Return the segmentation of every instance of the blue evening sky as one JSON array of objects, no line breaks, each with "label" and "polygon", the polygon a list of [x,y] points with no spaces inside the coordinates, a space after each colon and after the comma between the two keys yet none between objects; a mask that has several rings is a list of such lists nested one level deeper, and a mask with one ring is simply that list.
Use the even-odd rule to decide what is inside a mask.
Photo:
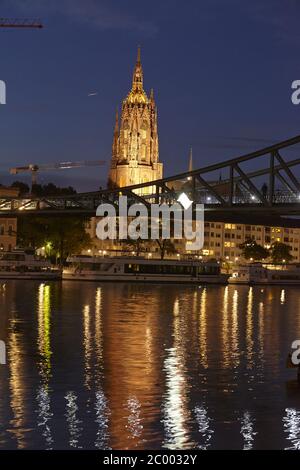
[{"label": "blue evening sky", "polygon": [[160,159],[165,165],[165,175],[187,170],[189,147],[193,146],[194,166],[199,167],[239,155],[300,133],[300,107],[291,103],[291,82],[300,78],[300,2],[296,0],[151,0],[6,0],[0,0],[0,17],[40,17],[46,26],[41,30],[0,29],[0,79],[7,83],[7,105],[0,105],[0,182],[12,181],[5,176],[9,167],[20,164],[102,159],[107,161],[106,166],[91,169],[66,171],[59,174],[45,173],[40,175],[40,183],[52,180],[59,184],[73,184],[80,190],[94,190],[105,182],[110,158],[115,109],[129,90],[137,45],[141,45],[145,89],[154,88],[159,115]]}]

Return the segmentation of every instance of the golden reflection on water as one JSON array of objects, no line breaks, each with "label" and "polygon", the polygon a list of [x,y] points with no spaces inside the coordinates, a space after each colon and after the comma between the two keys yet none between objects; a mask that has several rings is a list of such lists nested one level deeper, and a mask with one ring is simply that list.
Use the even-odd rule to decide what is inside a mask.
[{"label": "golden reflection on water", "polygon": [[40,373],[42,377],[44,384],[47,385],[49,378],[51,374],[51,340],[50,336],[51,326],[51,316],[50,293],[50,285],[40,284],[38,294],[38,349],[41,359],[39,364],[40,366]]},{"label": "golden reflection on water", "polygon": [[229,288],[227,285],[224,290],[223,301],[222,329],[221,333],[222,343],[222,348],[223,358],[220,365],[224,368],[229,368],[231,363],[231,352],[229,338]]},{"label": "golden reflection on water", "polygon": [[281,290],[280,299],[280,303],[283,304],[285,303],[285,290],[283,289]]},{"label": "golden reflection on water", "polygon": [[254,346],[253,337],[253,287],[250,287],[248,291],[247,309],[246,320],[246,336],[247,366],[248,369],[252,369],[254,365],[253,358],[253,344]]},{"label": "golden reflection on water", "polygon": [[235,289],[233,294],[232,309],[232,322],[231,343],[232,347],[231,350],[231,354],[232,358],[231,363],[235,369],[236,368],[237,368],[240,362],[239,356],[240,352],[239,347],[239,335],[238,312],[238,293],[237,289]]},{"label": "golden reflection on water", "polygon": [[189,410],[186,372],[184,360],[185,356],[183,330],[181,321],[181,311],[179,307],[179,299],[176,298],[173,309],[173,346],[166,351],[167,355],[164,364],[164,370],[166,374],[166,390],[165,399],[163,404],[164,414],[163,425],[164,423],[165,437],[163,447],[170,449],[183,449],[187,448],[191,445],[189,433],[189,423],[191,420],[191,415]]},{"label": "golden reflection on water", "polygon": [[101,373],[103,369],[103,344],[102,321],[102,290],[100,287],[96,289],[95,302],[95,348],[97,360],[96,375],[97,382],[99,382],[101,378]]},{"label": "golden reflection on water", "polygon": [[164,300],[160,295],[160,291],[153,295],[152,290],[146,288],[144,294],[132,286],[125,286],[121,284],[112,288],[103,305],[106,311],[105,322],[103,326],[105,330],[103,355],[105,371],[103,386],[106,391],[107,405],[109,409],[108,432],[111,447],[118,449],[144,449],[151,436],[153,440],[153,424],[160,421],[160,405],[162,382],[161,369],[162,371],[161,342],[165,340],[161,324],[164,314],[163,310],[160,317],[157,313]]},{"label": "golden reflection on water", "polygon": [[25,425],[26,421],[25,417],[24,400],[25,396],[24,387],[25,385],[23,381],[25,362],[25,357],[22,353],[22,347],[21,334],[16,331],[17,324],[13,320],[11,323],[11,330],[9,334],[8,345],[8,361],[10,369],[9,381],[10,395],[10,406],[13,414],[13,418],[10,422],[10,427],[9,432],[13,435],[17,442],[17,446],[20,450],[26,448],[26,439],[27,429]]},{"label": "golden reflection on water", "polygon": [[38,420],[38,425],[42,431],[42,435],[45,440],[45,445],[46,449],[52,449],[54,441],[50,424],[51,419],[53,415],[51,411],[51,402],[49,388],[49,382],[51,375],[51,357],[52,353],[51,348],[51,287],[42,283],[39,287],[38,292],[38,326],[37,345],[40,358],[38,366],[41,381],[37,391],[36,398],[38,406],[37,412]]},{"label": "golden reflection on water", "polygon": [[[281,330],[296,332],[300,322],[297,310],[300,301],[292,289],[261,289],[231,286],[212,288],[145,286],[113,285],[84,288],[76,300],[70,295],[64,305],[64,311],[53,303],[53,284],[41,284],[33,291],[36,301],[35,311],[23,313],[22,321],[12,297],[7,300],[7,288],[0,291],[0,311],[12,309],[7,330],[7,337],[10,419],[7,430],[19,449],[27,448],[33,434],[37,434],[45,449],[55,448],[56,427],[63,423],[65,445],[74,448],[88,447],[122,449],[142,449],[162,446],[169,449],[209,448],[221,439],[216,434],[224,422],[238,416],[237,431],[241,435],[244,450],[258,446],[261,431],[259,427],[265,418],[264,408],[270,406],[278,418],[280,433],[285,435],[284,445],[294,449],[300,449],[300,411],[297,405],[278,410],[285,398],[282,386],[285,382],[279,361],[286,345],[281,339]],[[68,358],[52,356],[52,351],[61,351],[65,345],[68,349]],[[57,410],[57,398],[53,384],[59,384],[61,401]],[[77,344],[59,335],[62,327],[69,337],[76,338]],[[288,313],[287,306],[293,294],[293,316]],[[72,362],[74,344],[80,364]],[[0,407],[0,421],[4,422],[3,400]],[[248,385],[249,372],[245,373],[246,368],[251,369],[251,390]],[[227,389],[234,391],[229,400]],[[5,326],[5,320],[1,317],[1,329]],[[71,371],[72,379],[64,377]],[[71,320],[65,312],[72,313]],[[281,399],[280,406],[276,397]]]},{"label": "golden reflection on water", "polygon": [[103,353],[103,322],[102,318],[103,310],[103,289],[99,286],[96,290],[95,301],[95,357],[96,355],[95,365],[93,372],[95,379],[95,403],[94,407],[95,415],[95,422],[97,426],[95,444],[96,449],[105,449],[108,445],[107,441],[108,439],[107,431],[108,425],[108,417],[109,413],[107,401],[103,389]]},{"label": "golden reflection on water", "polygon": [[201,304],[199,320],[199,332],[200,358],[200,362],[203,368],[208,369],[207,342],[207,316],[208,312],[207,303],[207,290],[208,289],[204,288],[201,295]]},{"label": "golden reflection on water", "polygon": [[91,322],[90,305],[86,304],[83,308],[83,341],[84,349],[85,379],[84,384],[89,391],[91,388],[92,371],[91,362],[92,346],[91,341],[92,339]]},{"label": "golden reflection on water", "polygon": [[262,370],[264,366],[264,314],[265,316],[264,304],[261,300],[259,303],[258,324],[258,332],[259,346],[259,350],[260,366]]}]

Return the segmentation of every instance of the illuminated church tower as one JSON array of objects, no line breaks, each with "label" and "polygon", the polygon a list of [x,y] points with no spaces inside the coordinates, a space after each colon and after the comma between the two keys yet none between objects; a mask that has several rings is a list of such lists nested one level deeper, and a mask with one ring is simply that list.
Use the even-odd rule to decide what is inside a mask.
[{"label": "illuminated church tower", "polygon": [[134,70],[131,90],[127,96],[123,101],[121,119],[119,127],[119,117],[117,111],[112,149],[112,157],[108,183],[109,187],[122,187],[151,181],[162,178],[163,168],[163,164],[159,162],[158,138],[157,125],[157,110],[152,89],[149,99],[143,88],[143,72],[140,57],[140,47],[138,50],[137,61]]}]

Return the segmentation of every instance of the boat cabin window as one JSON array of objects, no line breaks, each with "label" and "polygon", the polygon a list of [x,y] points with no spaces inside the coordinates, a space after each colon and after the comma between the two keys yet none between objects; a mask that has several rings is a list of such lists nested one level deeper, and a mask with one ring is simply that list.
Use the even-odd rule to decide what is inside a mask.
[{"label": "boat cabin window", "polygon": [[137,264],[131,263],[129,264],[125,264],[124,268],[124,272],[127,273],[155,274],[185,275],[196,276],[200,274],[208,275],[212,275],[219,274],[220,270],[219,265],[198,265],[166,264]]}]

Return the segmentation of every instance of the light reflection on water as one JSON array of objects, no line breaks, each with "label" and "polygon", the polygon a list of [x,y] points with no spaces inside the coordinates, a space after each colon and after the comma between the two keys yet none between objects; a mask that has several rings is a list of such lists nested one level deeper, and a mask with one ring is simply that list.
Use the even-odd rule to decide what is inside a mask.
[{"label": "light reflection on water", "polygon": [[284,418],[283,419],[285,431],[288,440],[293,444],[285,449],[290,450],[300,450],[300,411],[291,408],[287,408],[289,409],[286,409],[286,414]]},{"label": "light reflection on water", "polygon": [[253,448],[253,444],[256,433],[257,434],[254,430],[254,420],[251,414],[247,411],[245,411],[241,420],[241,433],[243,437],[244,444],[243,445],[243,450],[250,450]]},{"label": "light reflection on water", "polygon": [[7,342],[8,365],[0,367],[0,448],[44,448],[151,449],[163,447],[168,449],[259,448],[287,448],[300,449],[300,389],[296,382],[296,371],[285,368],[285,360],[292,340],[300,338],[300,314],[297,288],[260,288],[243,286],[209,287],[118,284],[14,282],[10,281],[0,285],[0,338]]}]

